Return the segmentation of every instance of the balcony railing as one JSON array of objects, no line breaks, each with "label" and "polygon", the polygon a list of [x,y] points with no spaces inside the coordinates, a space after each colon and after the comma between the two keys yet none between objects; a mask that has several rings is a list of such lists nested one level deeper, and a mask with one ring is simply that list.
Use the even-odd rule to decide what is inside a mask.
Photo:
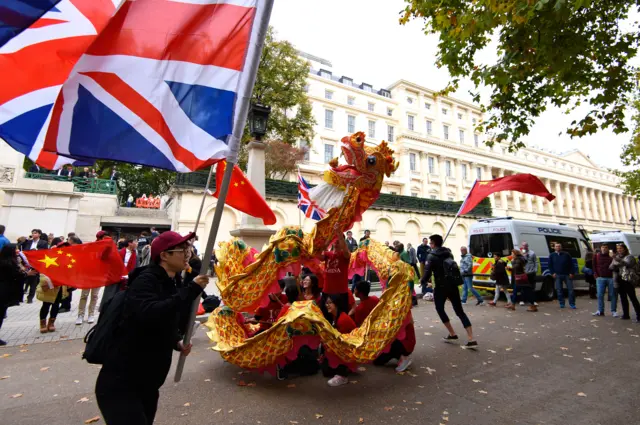
[{"label": "balcony railing", "polygon": [[[439,213],[455,215],[460,208],[462,202],[445,201],[414,197],[385,194],[380,194],[378,200],[373,204],[372,209],[400,210],[429,213]],[[298,194],[298,187],[296,182],[266,179],[265,183],[266,195],[267,198],[275,198],[295,200]],[[178,174],[175,183],[176,187],[189,188],[203,188],[206,183],[208,172],[193,172],[195,173]],[[485,199],[467,215],[471,216],[488,217],[492,217],[492,210],[489,199]],[[212,178],[210,190],[215,191],[215,178]]]},{"label": "balcony railing", "polygon": [[[25,178],[53,181],[70,182],[74,183],[74,192],[90,193],[109,194],[117,195],[117,185],[115,181],[94,178],[74,177],[70,178],[66,176],[60,176],[56,174],[49,174],[26,172]],[[206,174],[205,176],[205,183],[206,181]]]}]

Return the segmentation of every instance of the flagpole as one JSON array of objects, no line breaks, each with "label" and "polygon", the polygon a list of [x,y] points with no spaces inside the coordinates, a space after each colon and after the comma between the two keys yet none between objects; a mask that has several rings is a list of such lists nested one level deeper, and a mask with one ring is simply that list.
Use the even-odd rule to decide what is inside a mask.
[{"label": "flagpole", "polygon": [[194,233],[197,233],[200,220],[203,209],[207,196],[210,196],[208,192],[214,169],[215,165],[214,163],[210,168],[203,195],[195,224],[194,229]]},{"label": "flagpole", "polygon": [[[227,161],[211,226],[200,272],[201,276],[206,274],[214,247],[222,216],[224,204],[225,204],[234,166],[237,161],[238,150],[244,130],[251,100],[252,93],[260,61],[263,46],[273,6],[275,0],[263,0],[257,4],[254,28],[251,35],[251,44],[248,51],[246,68],[241,78],[238,94],[239,98],[236,105],[235,117],[233,131],[229,141],[229,152],[226,159]],[[191,307],[190,319],[187,323],[187,330],[182,342],[185,346],[190,343],[194,328],[194,323],[201,296],[197,297]],[[175,372],[174,381],[179,382],[181,378],[187,356],[181,353]]]},{"label": "flagpole", "polygon": [[[300,199],[298,199],[298,204],[297,209],[298,207],[299,225],[299,227],[302,231],[302,218],[300,206]],[[297,167],[298,173],[298,188],[299,192],[298,196],[300,197],[300,176],[301,178],[300,170],[299,166]]]},{"label": "flagpole", "polygon": [[456,215],[443,240],[443,244],[447,239],[453,228],[459,217],[461,212],[465,206],[466,202],[467,202],[469,195],[473,190],[477,184],[478,180],[476,179],[471,189],[467,194]]}]

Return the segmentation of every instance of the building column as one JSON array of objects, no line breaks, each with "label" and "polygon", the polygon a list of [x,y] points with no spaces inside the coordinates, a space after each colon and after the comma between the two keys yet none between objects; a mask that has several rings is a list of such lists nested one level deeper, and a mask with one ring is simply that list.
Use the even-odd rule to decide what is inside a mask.
[{"label": "building column", "polygon": [[621,223],[628,224],[628,219],[630,218],[630,214],[628,212],[627,207],[625,204],[625,196],[623,195],[618,195],[618,202],[620,206],[621,211],[623,215],[621,222]]},{"label": "building column", "polygon": [[565,215],[564,202],[564,197],[562,191],[561,182],[556,180],[555,184],[556,188],[556,199],[558,211],[558,215],[564,216]]},{"label": "building column", "polygon": [[565,190],[567,202],[567,215],[572,218],[575,218],[573,206],[573,200],[570,188],[570,185],[567,183],[565,183]]},{"label": "building column", "polygon": [[[544,214],[544,202],[542,197],[536,196],[535,199],[536,200],[537,212],[539,214]],[[549,201],[546,202],[550,203]]]},{"label": "building column", "polygon": [[[554,214],[555,216],[554,206],[553,202],[547,202],[548,214],[553,216]],[[550,179],[546,179],[545,184],[547,188],[548,188],[552,187]]]},{"label": "building column", "polygon": [[607,192],[602,192],[601,190],[601,193],[605,200],[606,209],[607,213],[607,219],[608,221],[613,223],[615,220],[614,210],[613,205],[611,201],[611,193]]},{"label": "building column", "polygon": [[597,195],[600,212],[600,220],[604,222],[609,220],[608,217],[608,211],[605,207],[605,203],[602,191],[598,190],[596,194]]},{"label": "building column", "polygon": [[627,221],[632,216],[636,217],[635,216],[632,211],[631,206],[629,199],[629,197],[625,195],[623,195],[623,199],[625,207],[626,213],[627,211],[627,218],[626,216]]},{"label": "building column", "polygon": [[637,206],[635,198],[631,197],[630,198],[630,202],[631,208],[634,218],[638,219],[638,213]]},{"label": "building column", "polygon": [[593,219],[590,202],[587,192],[587,188],[581,185],[580,189],[581,195],[581,199],[583,203],[584,213],[585,215],[585,219]]},{"label": "building column", "polygon": [[456,200],[463,200],[465,195],[464,192],[464,186],[462,168],[462,162],[458,159],[454,159],[455,174],[457,178],[456,191]]},{"label": "building column", "polygon": [[[507,195],[506,191],[501,191],[500,194],[501,204],[501,208],[505,210],[505,211],[508,210],[508,206]],[[505,170],[503,169],[499,169],[499,176],[500,178],[505,177]]]},{"label": "building column", "polygon": [[438,170],[440,181],[440,199],[444,201],[448,200],[447,199],[446,192],[446,179],[445,160],[444,156],[441,155],[437,157],[438,159]]},{"label": "building column", "polygon": [[525,194],[526,210],[527,212],[532,213],[533,211],[533,204],[532,200],[533,196],[528,194]]},{"label": "building column", "polygon": [[586,216],[584,212],[582,207],[582,203],[580,198],[579,187],[578,185],[574,185],[574,189],[576,217],[582,218],[586,218]]},{"label": "building column", "polygon": [[[492,167],[487,165],[487,166],[483,167],[484,177],[483,175],[483,180],[492,180]],[[496,208],[495,194],[491,194],[489,197],[492,208]]]},{"label": "building column", "polygon": [[616,195],[612,193],[609,193],[610,200],[612,208],[613,217],[613,221],[617,223],[621,222],[620,221],[620,212],[618,207]]},{"label": "building column", "polygon": [[519,211],[521,211],[521,193],[516,191],[511,191],[511,194],[513,198],[514,202],[514,210]]},{"label": "building column", "polygon": [[591,189],[588,189],[588,194],[592,208],[593,219],[596,220],[601,220],[601,210],[599,210],[599,204],[596,199],[595,191],[593,188],[589,188]]}]

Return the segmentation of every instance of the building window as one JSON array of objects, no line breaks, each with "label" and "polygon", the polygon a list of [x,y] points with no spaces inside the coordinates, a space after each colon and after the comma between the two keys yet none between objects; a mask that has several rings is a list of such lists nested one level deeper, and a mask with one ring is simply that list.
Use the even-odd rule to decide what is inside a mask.
[{"label": "building window", "polygon": [[348,115],[348,130],[347,128],[348,133],[355,133],[355,125],[356,117],[352,115]]},{"label": "building window", "polygon": [[464,143],[464,136],[465,134],[464,130],[459,130],[459,139],[460,143]]},{"label": "building window", "polygon": [[477,180],[482,180],[482,169],[481,167],[477,167],[476,170],[476,176]]},{"label": "building window", "polygon": [[408,119],[407,124],[409,130],[413,131],[414,129],[414,118],[416,118],[412,115],[408,115],[407,118]]},{"label": "building window", "polygon": [[437,196],[433,195],[430,195],[430,199],[435,200],[437,200]]},{"label": "building window", "polygon": [[362,82],[362,87],[361,85],[362,90],[369,92],[373,92],[372,88],[369,84],[363,83]]},{"label": "building window", "polygon": [[388,116],[392,116],[393,114],[393,109],[388,107],[387,110],[387,114]]},{"label": "building window", "polygon": [[325,109],[325,128],[332,129],[333,127],[333,119],[334,111],[332,110]]},{"label": "building window", "polygon": [[393,195],[397,195],[397,192],[393,191],[390,191],[390,194]]},{"label": "building window", "polygon": [[446,162],[445,160],[445,174],[447,177],[451,177],[451,161],[447,160]]},{"label": "building window", "polygon": [[458,113],[457,115],[459,120],[462,120],[463,119],[463,115],[462,113]]},{"label": "building window", "polygon": [[413,171],[417,171],[416,156],[416,154],[414,153],[410,153],[409,155],[410,165],[410,169],[413,173]]},{"label": "building window", "polygon": [[432,133],[432,121],[428,120],[426,122],[426,131],[428,135],[431,135]]},{"label": "building window", "polygon": [[334,157],[333,152],[334,146],[329,144],[325,144],[324,147],[324,161],[325,163],[329,163]]},{"label": "building window", "polygon": [[431,106],[432,105],[428,102],[425,102],[424,105],[425,109],[430,110]]},{"label": "building window", "polygon": [[369,120],[368,123],[368,133],[367,137],[374,138],[375,138],[375,132],[376,122],[372,120]]},{"label": "building window", "polygon": [[429,174],[435,174],[435,159],[432,157],[428,157],[428,166]]},{"label": "building window", "polygon": [[445,140],[449,140],[449,126],[447,125],[443,125],[443,135]]},{"label": "building window", "polygon": [[375,103],[371,102],[368,102],[368,109],[370,112],[374,112],[375,108]]},{"label": "building window", "polygon": [[394,140],[394,126],[388,125],[387,128],[388,129],[387,138],[389,142],[393,142]]},{"label": "building window", "polygon": [[448,109],[446,108],[442,108],[441,111],[443,115],[447,115],[448,113]]},{"label": "building window", "polygon": [[306,141],[301,141],[300,144],[300,148],[303,149],[304,149],[304,156],[303,160],[305,161],[309,161],[310,159],[310,146],[308,142]]},{"label": "building window", "polygon": [[413,98],[409,97],[407,97],[407,103],[411,105],[412,103],[413,105]]},{"label": "building window", "polygon": [[355,103],[355,97],[352,96],[348,96],[347,99],[347,104],[353,106]]},{"label": "building window", "polygon": [[418,193],[416,192],[411,192],[411,196],[414,197],[418,197]]},{"label": "building window", "polygon": [[474,145],[475,147],[479,147],[479,136],[476,134],[474,134]]},{"label": "building window", "polygon": [[320,76],[323,77],[327,78],[331,78],[332,74],[331,72],[324,70],[320,70]]},{"label": "building window", "polygon": [[326,89],[325,90],[325,98],[332,101],[334,92],[330,90]]},{"label": "building window", "polygon": [[461,164],[461,178],[466,181],[467,179],[468,181],[467,169],[467,165],[465,164]]}]

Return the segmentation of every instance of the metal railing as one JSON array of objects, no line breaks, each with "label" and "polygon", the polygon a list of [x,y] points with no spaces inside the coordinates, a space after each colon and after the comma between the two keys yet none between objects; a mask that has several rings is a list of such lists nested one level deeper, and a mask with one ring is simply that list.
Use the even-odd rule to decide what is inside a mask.
[{"label": "metal railing", "polygon": [[74,192],[91,193],[108,194],[117,195],[117,184],[115,181],[103,179],[78,177],[73,177],[69,178],[68,176],[53,174],[37,173],[27,172],[25,178],[54,181],[69,182],[74,183]]}]

